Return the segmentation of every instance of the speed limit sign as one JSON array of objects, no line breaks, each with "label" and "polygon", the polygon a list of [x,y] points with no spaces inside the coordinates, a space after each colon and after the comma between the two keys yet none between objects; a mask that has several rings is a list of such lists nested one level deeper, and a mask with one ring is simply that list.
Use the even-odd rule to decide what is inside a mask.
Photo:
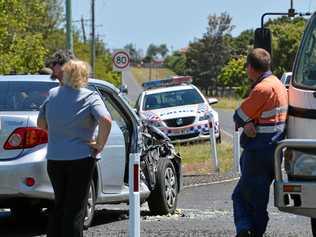
[{"label": "speed limit sign", "polygon": [[116,71],[124,71],[128,69],[129,67],[130,61],[130,57],[128,52],[124,50],[118,50],[114,52],[112,56],[113,70]]}]

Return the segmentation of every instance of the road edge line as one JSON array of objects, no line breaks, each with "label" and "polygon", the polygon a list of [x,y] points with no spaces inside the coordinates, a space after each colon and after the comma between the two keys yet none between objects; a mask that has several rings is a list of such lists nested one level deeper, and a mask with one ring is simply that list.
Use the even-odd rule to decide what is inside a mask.
[{"label": "road edge line", "polygon": [[183,189],[195,187],[205,186],[207,185],[211,185],[225,183],[232,182],[238,180],[239,180],[240,177],[236,177],[236,178],[221,180],[222,181],[218,181],[207,183],[195,184],[184,186],[183,185]]},{"label": "road edge line", "polygon": [[225,130],[223,129],[221,129],[224,134],[232,139],[233,139],[233,135]]}]

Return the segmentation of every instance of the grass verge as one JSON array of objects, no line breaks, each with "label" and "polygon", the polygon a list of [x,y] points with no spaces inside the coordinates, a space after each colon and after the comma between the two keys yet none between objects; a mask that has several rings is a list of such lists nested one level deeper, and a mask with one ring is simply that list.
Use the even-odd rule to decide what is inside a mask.
[{"label": "grass verge", "polygon": [[231,98],[225,97],[220,97],[216,99],[218,99],[218,103],[213,105],[212,106],[212,107],[222,109],[230,109],[235,110],[240,104],[242,100],[242,99]]},{"label": "grass verge", "polygon": [[149,80],[151,76],[151,80],[163,79],[170,76],[175,75],[171,70],[164,68],[152,68],[154,69],[144,68],[132,67],[131,70],[135,79],[137,80],[140,85],[144,82],[149,81]]},{"label": "grass verge", "polygon": [[[177,144],[176,149],[180,154],[182,158],[182,165],[184,174],[205,174],[209,173],[212,169],[211,158],[211,150],[209,142],[202,142],[204,143],[199,143],[184,145]],[[220,168],[220,172],[223,173],[230,171],[232,168],[233,163],[233,159],[232,144],[222,140],[222,144],[217,144],[217,155],[219,163]]]}]

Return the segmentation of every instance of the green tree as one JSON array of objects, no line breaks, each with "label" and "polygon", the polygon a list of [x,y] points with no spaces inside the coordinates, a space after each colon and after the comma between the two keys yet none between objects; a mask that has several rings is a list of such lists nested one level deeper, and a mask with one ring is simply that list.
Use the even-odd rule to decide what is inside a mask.
[{"label": "green tree", "polygon": [[188,73],[193,76],[194,82],[199,86],[204,89],[206,93],[213,93],[214,90],[216,95],[218,92],[218,79],[217,79],[221,69],[226,63],[229,59],[231,50],[227,40],[226,41],[226,36],[230,34],[233,27],[231,23],[232,18],[226,13],[222,13],[220,16],[214,15],[210,15],[208,18],[208,24],[207,31],[204,35],[202,39],[196,40],[192,43],[190,43],[188,50],[186,54],[187,59],[186,64]]},{"label": "green tree", "polygon": [[128,51],[130,55],[131,59],[131,62],[135,64],[137,64],[141,63],[141,58],[140,51],[136,49],[136,47],[131,43],[130,43],[125,46],[124,45],[124,49]]},{"label": "green tree", "polygon": [[305,26],[306,20],[303,18],[294,18],[293,20],[287,17],[282,17],[272,21],[269,21],[266,26],[266,27],[270,28],[272,33],[272,56],[273,70],[276,75],[280,77],[284,72],[292,70],[292,66],[298,49],[303,32]]},{"label": "green tree", "polygon": [[246,30],[242,32],[236,37],[234,37],[228,36],[227,40],[228,40],[231,47],[232,52],[231,53],[233,56],[238,58],[239,56],[243,55],[247,55],[249,51],[249,49],[253,47],[253,44],[254,32],[251,28],[250,30]]},{"label": "green tree", "polygon": [[[107,81],[117,86],[120,84],[120,77],[119,73],[115,72],[112,71],[112,56],[109,51],[105,48],[105,45],[103,41],[99,39],[96,39],[96,56],[95,73],[95,77],[99,79]],[[74,43],[75,55],[80,59],[89,62],[90,60],[90,42],[84,43],[84,42],[80,40],[79,33],[74,34]]]},{"label": "green tree", "polygon": [[186,73],[186,58],[185,54],[178,51],[176,51],[171,55],[167,57],[166,58],[164,62],[165,66],[174,72],[178,75],[185,75]]},{"label": "green tree", "polygon": [[238,58],[234,58],[230,59],[226,66],[223,67],[218,77],[220,83],[226,87],[237,87],[237,88],[236,92],[238,96],[243,97],[244,97],[249,88],[250,84],[249,80],[247,79],[246,68],[245,70],[246,56],[242,56]]},{"label": "green tree", "polygon": [[157,49],[158,53],[160,54],[162,58],[165,58],[167,55],[169,51],[169,50],[166,44],[161,44]]},{"label": "green tree", "polygon": [[8,0],[0,0],[0,74],[15,73],[33,73],[39,70],[43,65],[47,51],[44,46],[44,42],[43,35],[40,30],[41,21],[47,17],[46,13],[47,5],[41,0],[26,1]]}]

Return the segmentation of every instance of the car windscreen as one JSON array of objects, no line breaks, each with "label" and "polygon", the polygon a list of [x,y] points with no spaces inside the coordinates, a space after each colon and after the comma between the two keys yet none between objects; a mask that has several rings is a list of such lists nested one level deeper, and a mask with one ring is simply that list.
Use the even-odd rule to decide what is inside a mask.
[{"label": "car windscreen", "polygon": [[193,89],[187,89],[185,90],[181,90],[164,92],[152,94],[149,94],[145,96],[143,106],[143,110],[149,110],[160,109],[169,107],[182,106],[187,105],[204,103],[204,101],[202,97],[198,92],[197,90]]},{"label": "car windscreen", "polygon": [[305,88],[310,89],[316,89],[316,18],[313,18],[314,20],[309,26],[304,36],[303,42],[303,46],[296,60],[298,64],[295,76],[293,77],[294,81],[294,85]]},{"label": "car windscreen", "polygon": [[47,97],[50,89],[54,87],[58,86],[58,83],[46,82],[41,82],[19,81],[2,81],[0,84],[0,111],[34,111],[39,110],[40,105],[42,104]]}]

